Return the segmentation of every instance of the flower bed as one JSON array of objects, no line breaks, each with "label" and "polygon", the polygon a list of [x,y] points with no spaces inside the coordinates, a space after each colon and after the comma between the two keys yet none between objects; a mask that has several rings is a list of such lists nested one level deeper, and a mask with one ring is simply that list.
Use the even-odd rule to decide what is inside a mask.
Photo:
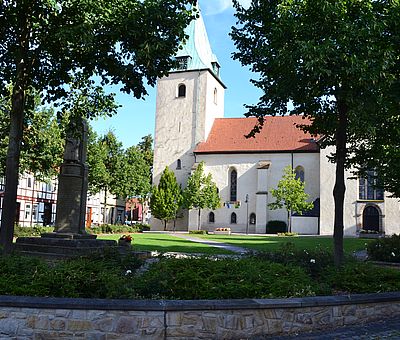
[{"label": "flower bed", "polygon": [[214,234],[218,234],[229,235],[231,234],[231,229],[229,228],[217,228],[214,230]]}]

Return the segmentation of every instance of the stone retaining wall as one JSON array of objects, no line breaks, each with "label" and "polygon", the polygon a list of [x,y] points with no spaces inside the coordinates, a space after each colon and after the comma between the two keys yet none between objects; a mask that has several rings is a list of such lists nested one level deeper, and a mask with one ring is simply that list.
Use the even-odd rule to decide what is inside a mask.
[{"label": "stone retaining wall", "polygon": [[259,336],[314,330],[328,327],[358,324],[388,317],[400,316],[400,292],[389,293],[331,297],[318,297],[286,299],[212,300],[186,301],[142,300],[120,300],[41,298],[5,296],[0,296],[0,338],[24,340],[33,339],[81,339],[96,340],[129,339],[248,339]]}]

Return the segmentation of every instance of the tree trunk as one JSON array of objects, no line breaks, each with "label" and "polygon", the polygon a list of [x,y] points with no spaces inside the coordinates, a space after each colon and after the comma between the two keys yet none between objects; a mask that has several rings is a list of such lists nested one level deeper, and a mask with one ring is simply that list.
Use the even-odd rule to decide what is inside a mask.
[{"label": "tree trunk", "polygon": [[107,218],[107,187],[105,187],[104,190],[104,195],[103,210],[104,210],[103,217],[103,225],[106,224]]},{"label": "tree trunk", "polygon": [[167,220],[164,220],[164,231],[167,231]]},{"label": "tree trunk", "polygon": [[22,14],[18,18],[18,22],[20,29],[18,56],[16,62],[16,76],[12,94],[12,106],[10,114],[10,120],[9,143],[7,153],[5,179],[5,191],[2,210],[0,236],[0,244],[3,254],[7,254],[11,252],[13,239],[17,202],[17,194],[19,171],[20,151],[22,139],[25,105],[25,92],[27,87],[28,69],[27,71],[29,43],[30,28],[29,17],[31,11],[29,3],[22,7]]},{"label": "tree trunk", "polygon": [[198,209],[198,229],[196,230],[200,230],[201,215],[201,209]]},{"label": "tree trunk", "polygon": [[289,210],[287,210],[288,224],[288,232],[291,232],[291,211]]},{"label": "tree trunk", "polygon": [[346,143],[347,141],[347,112],[348,110],[346,104],[340,100],[338,100],[338,124],[336,132],[336,179],[333,192],[335,209],[334,224],[334,232],[333,236],[334,242],[334,262],[336,267],[342,265],[344,257],[343,246],[344,222],[344,200],[346,187],[345,186],[345,163],[347,151]]}]

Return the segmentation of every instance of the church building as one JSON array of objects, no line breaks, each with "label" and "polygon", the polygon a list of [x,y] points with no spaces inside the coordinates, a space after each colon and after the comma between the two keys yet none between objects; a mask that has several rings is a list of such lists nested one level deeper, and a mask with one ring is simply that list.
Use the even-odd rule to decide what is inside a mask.
[{"label": "church building", "polygon": [[[229,227],[234,232],[265,233],[268,221],[279,220],[287,222],[287,213],[284,209],[272,210],[267,205],[275,200],[270,192],[282,177],[284,168],[289,165],[294,169],[298,178],[305,182],[305,189],[314,203],[314,209],[301,216],[292,216],[292,231],[300,234],[329,235],[333,234],[334,212],[333,189],[335,178],[335,165],[329,162],[327,157],[333,149],[320,149],[317,140],[295,126],[305,122],[301,116],[266,117],[263,129],[253,138],[244,138],[256,124],[256,118],[224,118],[224,94],[226,87],[220,76],[220,65],[210,46],[203,19],[201,15],[185,29],[189,38],[176,57],[180,66],[158,81],[157,96],[153,177],[156,185],[166,165],[173,170],[183,189],[189,176],[200,162],[204,161],[206,173],[210,173],[219,190],[221,201],[221,208],[214,210],[202,210],[200,229],[212,231],[220,227]],[[398,200],[376,188],[366,179],[350,179],[351,174],[347,172],[344,214],[345,235],[357,235],[362,229],[383,234],[399,233],[400,207]],[[189,211],[176,221],[176,230],[197,230],[197,211]],[[163,230],[163,224],[159,220],[152,218],[152,230]]]}]

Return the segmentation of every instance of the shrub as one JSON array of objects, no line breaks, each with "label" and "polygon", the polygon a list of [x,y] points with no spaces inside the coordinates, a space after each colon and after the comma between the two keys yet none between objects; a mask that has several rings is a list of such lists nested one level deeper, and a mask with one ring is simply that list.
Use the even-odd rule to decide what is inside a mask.
[{"label": "shrub", "polygon": [[266,229],[266,233],[269,234],[283,233],[287,232],[287,225],[285,221],[273,220],[267,223]]},{"label": "shrub", "polygon": [[283,233],[278,233],[277,236],[282,237],[297,237],[298,235],[298,233],[294,232],[287,232]]},{"label": "shrub", "polygon": [[318,288],[302,268],[289,265],[285,265],[263,261],[255,258],[229,259],[187,258],[185,259],[164,259],[152,265],[150,269],[142,275],[136,278],[134,285],[137,297],[146,298],[189,299],[225,299],[258,298],[309,296],[315,295]]},{"label": "shrub", "polygon": [[190,229],[189,234],[199,234],[203,235],[208,234],[208,231],[204,230],[191,230]]},{"label": "shrub", "polygon": [[378,239],[371,241],[367,246],[367,251],[369,259],[377,261],[391,262],[400,263],[400,235],[392,235],[391,237]]},{"label": "shrub", "polygon": [[135,233],[139,232],[148,231],[150,230],[150,226],[145,224],[125,225],[114,225],[104,224],[102,225],[96,226],[92,226],[86,230],[88,231],[86,232],[93,234],[110,234],[131,233]]},{"label": "shrub", "polygon": [[343,267],[339,269],[332,267],[327,270],[322,276],[321,281],[324,281],[326,285],[328,285],[332,287],[334,293],[370,293],[379,292],[400,291],[400,271],[396,269],[378,267],[367,263],[352,262],[347,264]]},{"label": "shrub", "polygon": [[54,227],[46,227],[38,225],[30,226],[26,227],[17,225],[14,228],[14,237],[30,237],[39,236],[43,233],[49,233],[54,231]]}]

